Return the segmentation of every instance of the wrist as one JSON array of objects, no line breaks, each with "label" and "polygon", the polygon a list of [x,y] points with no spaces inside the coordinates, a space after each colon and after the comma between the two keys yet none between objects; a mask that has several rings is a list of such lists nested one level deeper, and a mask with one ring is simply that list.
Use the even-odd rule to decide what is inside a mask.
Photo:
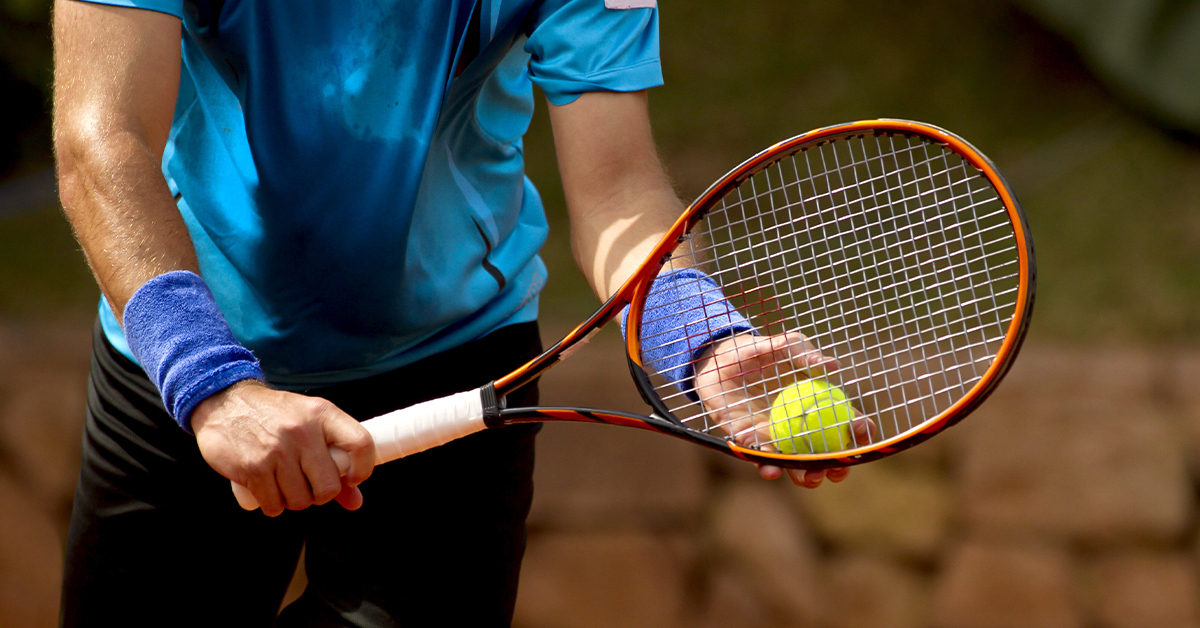
[{"label": "wrist", "polygon": [[236,340],[219,310],[211,291],[198,275],[185,271],[173,271],[151,279],[138,289],[125,306],[124,326],[130,349],[158,388],[165,408],[183,429],[191,431],[191,417],[201,402],[236,383],[247,379],[262,380],[263,374],[253,354]]},{"label": "wrist", "polygon": [[718,345],[721,345],[726,342],[732,342],[732,338],[726,337],[709,343],[703,348],[695,362],[695,373],[697,376],[709,370],[708,365],[716,359],[717,349]]},{"label": "wrist", "polygon": [[[705,357],[713,355],[713,346],[720,341],[742,333],[758,334],[754,327],[726,298],[720,286],[711,277],[694,268],[683,268],[661,274],[655,279],[644,304],[640,329],[643,363],[674,384],[693,401],[697,400],[694,379]],[[627,307],[620,317],[622,333],[626,333],[628,311]]]},{"label": "wrist", "polygon": [[256,379],[242,379],[208,396],[197,404],[190,417],[190,426],[194,434],[198,434],[207,426],[212,424],[215,416],[219,414],[221,409],[227,407],[233,400],[250,388],[255,387],[266,387],[261,381]]}]

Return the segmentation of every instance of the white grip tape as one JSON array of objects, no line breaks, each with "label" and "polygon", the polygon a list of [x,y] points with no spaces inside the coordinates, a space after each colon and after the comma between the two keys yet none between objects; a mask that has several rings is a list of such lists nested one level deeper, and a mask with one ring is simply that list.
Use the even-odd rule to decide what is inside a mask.
[{"label": "white grip tape", "polygon": [[376,448],[376,465],[430,449],[484,429],[482,398],[480,390],[471,390],[411,406],[362,422],[371,434]]},{"label": "white grip tape", "polygon": [[[482,396],[480,390],[471,390],[418,404],[361,422],[372,436],[376,451],[376,465],[421,452],[482,430],[486,427],[483,419]],[[233,492],[240,506],[247,510],[257,509],[259,504],[247,487],[231,482]],[[347,452],[331,447],[329,451],[343,477],[348,472],[350,461]]]}]

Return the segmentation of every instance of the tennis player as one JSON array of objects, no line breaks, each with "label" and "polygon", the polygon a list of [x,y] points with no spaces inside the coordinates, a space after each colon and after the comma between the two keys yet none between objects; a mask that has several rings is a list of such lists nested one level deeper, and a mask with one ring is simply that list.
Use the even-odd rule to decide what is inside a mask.
[{"label": "tennis player", "polygon": [[[654,0],[58,0],[55,5],[55,135],[63,204],[103,293],[95,335],[81,474],[69,532],[62,625],[272,625],[303,543],[307,543],[308,590],[277,619],[284,626],[508,625],[512,614],[532,492],[535,427],[489,430],[372,472],[374,444],[357,420],[485,383],[538,354],[537,303],[547,272],[537,253],[549,231],[537,191],[524,175],[522,138],[531,119],[535,83],[548,98],[577,261],[599,297],[607,298],[635,268],[682,209],[655,155],[644,90],[662,84]],[[250,487],[263,512],[238,509],[228,480]],[[792,475],[804,487],[845,476],[838,470]],[[328,446],[349,452],[351,470],[340,480]],[[531,385],[511,402],[532,406],[538,393]],[[779,468],[762,467],[764,478],[779,477]],[[344,507],[311,508],[335,500]]]}]

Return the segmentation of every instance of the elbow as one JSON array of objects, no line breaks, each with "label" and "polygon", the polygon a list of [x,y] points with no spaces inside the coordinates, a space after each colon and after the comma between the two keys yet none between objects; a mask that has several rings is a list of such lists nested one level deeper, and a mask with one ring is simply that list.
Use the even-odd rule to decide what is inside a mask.
[{"label": "elbow", "polygon": [[78,207],[86,193],[84,172],[89,161],[95,161],[95,155],[104,139],[104,134],[95,120],[76,113],[66,114],[61,110],[55,111],[53,130],[53,144],[60,199],[64,208],[70,214],[73,207]]},{"label": "elbow", "polygon": [[123,129],[98,112],[89,113],[76,111],[68,115],[56,111],[54,122],[54,151],[60,199],[69,217],[86,204],[86,199],[102,182],[110,179],[126,165],[148,161],[149,151],[145,141],[139,134]]},{"label": "elbow", "polygon": [[77,206],[84,193],[84,187],[80,170],[83,159],[80,148],[84,144],[76,136],[62,132],[56,127],[54,135],[54,150],[56,170],[60,200],[65,210],[70,213],[71,208]]}]

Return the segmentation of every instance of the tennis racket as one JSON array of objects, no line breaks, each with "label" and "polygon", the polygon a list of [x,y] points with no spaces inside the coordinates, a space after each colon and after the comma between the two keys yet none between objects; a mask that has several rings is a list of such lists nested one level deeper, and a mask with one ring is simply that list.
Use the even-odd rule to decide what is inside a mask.
[{"label": "tennis racket", "polygon": [[[824,468],[852,465],[884,457],[918,444],[963,419],[986,399],[1009,370],[1026,334],[1034,300],[1036,273],[1031,237],[1022,208],[1002,175],[987,157],[958,136],[931,125],[901,120],[871,120],[837,125],[806,133],[765,149],[721,178],[688,207],[637,272],[596,312],[540,356],[486,386],[402,409],[364,422],[375,442],[377,464],[411,455],[485,429],[537,421],[575,421],[629,426],[673,435],[744,460],[792,468]],[[634,381],[651,410],[646,414],[568,407],[506,408],[505,397],[578,349],[604,325],[621,315],[627,306],[627,359]],[[821,423],[787,430],[772,429],[772,400],[785,389],[814,376],[842,389],[855,411],[822,413]],[[233,485],[240,505],[251,510],[258,505],[246,487]],[[342,472],[349,466],[345,452],[330,449]],[[690,381],[670,381],[682,361]],[[693,337],[712,341],[700,351],[689,344]]]}]

